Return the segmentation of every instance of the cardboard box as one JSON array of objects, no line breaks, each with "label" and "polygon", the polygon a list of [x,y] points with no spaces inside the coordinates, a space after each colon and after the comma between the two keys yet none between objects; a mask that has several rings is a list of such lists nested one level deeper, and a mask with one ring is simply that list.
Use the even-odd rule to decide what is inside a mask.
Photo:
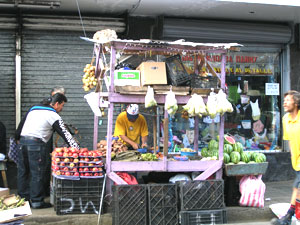
[{"label": "cardboard box", "polygon": [[28,216],[33,214],[32,213],[30,207],[29,202],[25,202],[25,205],[20,207],[6,210],[0,211],[0,223],[9,222],[17,220],[23,219]]},{"label": "cardboard box", "polygon": [[163,84],[167,84],[167,82],[166,67],[165,62],[142,62],[137,69],[141,71],[141,82],[142,86],[146,85]]},{"label": "cardboard box", "polygon": [[9,188],[1,188],[0,186],[0,197],[7,195],[9,195]]},{"label": "cardboard box", "polygon": [[128,85],[135,86],[140,86],[140,71],[136,70],[115,70],[114,75],[114,85],[117,86],[124,86]]}]

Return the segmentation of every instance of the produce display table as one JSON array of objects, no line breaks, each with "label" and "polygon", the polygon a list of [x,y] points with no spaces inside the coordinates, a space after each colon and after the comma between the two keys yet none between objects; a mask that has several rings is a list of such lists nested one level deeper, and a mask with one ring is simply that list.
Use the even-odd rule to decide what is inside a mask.
[{"label": "produce display table", "polygon": [[[144,54],[148,52],[151,54],[171,55],[185,53],[193,54],[200,57],[205,61],[205,53],[217,53],[221,54],[221,73],[219,77],[221,81],[221,88],[225,89],[225,72],[226,54],[233,45],[227,44],[207,44],[164,42],[140,41],[115,40],[110,42],[106,47],[110,46],[110,66],[109,70],[110,76],[110,84],[106,84],[108,90],[108,94],[99,93],[99,97],[106,95],[109,103],[108,110],[107,141],[106,172],[109,178],[114,182],[118,184],[128,184],[118,176],[115,172],[120,171],[159,171],[174,172],[203,171],[195,180],[204,180],[216,173],[216,179],[222,178],[224,123],[224,117],[222,116],[220,121],[219,138],[219,159],[207,161],[194,160],[188,161],[170,161],[167,159],[168,151],[168,128],[168,115],[167,111],[164,112],[164,151],[163,159],[158,161],[141,161],[133,162],[111,161],[111,152],[113,128],[113,120],[114,104],[119,103],[145,103],[145,95],[133,94],[121,94],[115,92],[114,81],[114,75],[117,51],[122,54]],[[100,57],[103,52],[103,48],[102,44],[95,44],[96,66],[96,71],[101,69],[99,65],[103,64]],[[199,119],[195,116],[195,124],[194,149],[198,149],[198,141]],[[97,146],[98,136],[98,119],[95,115],[94,124],[94,150]],[[186,104],[190,97],[186,95],[176,95],[177,104],[180,105]],[[164,104],[166,99],[166,94],[155,94],[154,97],[158,104]],[[208,65],[211,73],[217,74]]]}]

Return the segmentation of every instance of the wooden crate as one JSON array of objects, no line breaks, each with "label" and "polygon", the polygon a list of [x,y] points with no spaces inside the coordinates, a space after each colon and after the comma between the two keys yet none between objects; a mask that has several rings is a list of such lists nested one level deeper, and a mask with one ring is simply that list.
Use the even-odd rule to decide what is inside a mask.
[{"label": "wooden crate", "polygon": [[266,171],[268,166],[268,162],[265,162],[261,163],[255,163],[241,164],[237,164],[231,165],[225,164],[225,174],[228,176],[233,176],[250,175],[265,174]]}]

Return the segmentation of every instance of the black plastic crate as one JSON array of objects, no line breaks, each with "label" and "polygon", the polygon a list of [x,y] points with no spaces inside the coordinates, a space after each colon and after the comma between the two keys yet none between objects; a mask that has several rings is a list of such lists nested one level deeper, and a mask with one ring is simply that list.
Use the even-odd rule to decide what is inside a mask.
[{"label": "black plastic crate", "polygon": [[200,76],[196,74],[192,74],[191,77],[192,79],[191,84],[191,88],[201,88],[205,89],[210,88],[215,88],[215,89],[219,88],[219,79],[217,77],[213,76],[205,76],[207,77]]},{"label": "black plastic crate", "polygon": [[112,187],[113,193],[113,204],[112,208],[113,212],[113,225],[147,225],[147,185],[116,185]]},{"label": "black plastic crate", "polygon": [[226,224],[227,222],[227,214],[225,209],[219,209],[217,210],[210,210],[190,211],[181,211],[179,214],[179,223],[182,225],[194,225],[213,224]]},{"label": "black plastic crate", "polygon": [[165,63],[166,61],[167,76],[168,80],[168,84],[175,86],[190,86],[191,78],[191,77],[187,72],[181,60],[181,59],[180,55],[176,55],[171,57],[166,58]]},{"label": "black plastic crate", "polygon": [[55,210],[57,215],[72,214],[98,214],[99,212],[99,208],[101,197],[102,196],[96,195],[79,194],[77,195],[65,195],[58,197],[55,198]]},{"label": "black plastic crate", "polygon": [[174,225],[178,224],[178,208],[177,206],[178,202],[178,198],[177,189],[175,184],[148,184],[148,198],[149,220],[149,225]]},{"label": "black plastic crate", "polygon": [[89,178],[77,180],[58,179],[53,177],[52,185],[53,189],[54,201],[54,209],[57,215],[72,214],[98,214],[99,210],[99,206],[101,199],[103,187],[103,178],[99,179]]},{"label": "black plastic crate", "polygon": [[212,209],[221,209],[225,207],[224,200],[224,180],[203,180],[199,181],[181,181],[176,183],[179,185],[180,209],[183,211],[193,210]]},{"label": "black plastic crate", "polygon": [[95,179],[97,178],[83,178],[79,180],[73,180],[61,179],[53,178],[55,192],[56,198],[57,196],[68,195],[86,194],[93,195],[101,195],[102,191],[103,183],[103,178]]}]

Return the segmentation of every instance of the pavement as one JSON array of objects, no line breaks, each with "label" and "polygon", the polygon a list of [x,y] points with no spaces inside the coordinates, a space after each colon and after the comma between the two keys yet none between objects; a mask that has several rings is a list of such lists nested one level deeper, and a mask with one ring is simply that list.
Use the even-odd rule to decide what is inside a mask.
[{"label": "pavement", "polygon": [[[272,212],[269,207],[271,204],[280,203],[289,203],[292,192],[292,188],[293,180],[288,181],[270,182],[264,183],[266,184],[265,201],[265,207],[263,208],[244,207],[234,206],[226,207],[228,224],[267,224],[275,216]],[[35,225],[40,224],[55,225],[59,224],[68,225],[93,225],[98,224],[98,215],[94,214],[73,214],[57,215],[53,207],[46,209],[32,209],[32,215],[26,218],[24,222],[25,225]],[[101,219],[99,224],[104,225],[112,225],[112,217],[110,213],[106,213],[101,215]],[[46,201],[50,201],[47,198]]]}]

